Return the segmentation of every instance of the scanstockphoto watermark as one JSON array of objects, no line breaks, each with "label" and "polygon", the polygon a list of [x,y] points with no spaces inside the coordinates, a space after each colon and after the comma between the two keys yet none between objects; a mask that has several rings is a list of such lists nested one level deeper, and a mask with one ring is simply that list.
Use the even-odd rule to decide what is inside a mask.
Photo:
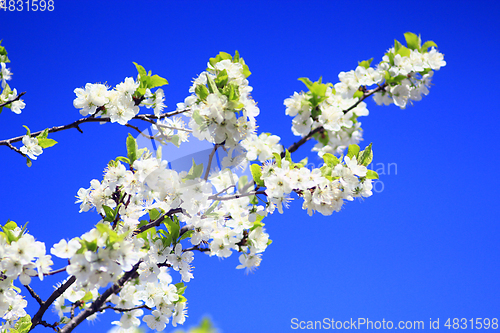
[{"label": "scanstockphoto watermark", "polygon": [[55,0],[0,0],[0,10],[13,12],[15,11],[22,12],[26,11],[27,12],[43,12],[48,11],[50,12],[55,10]]},{"label": "scanstockphoto watermark", "polygon": [[382,319],[383,320],[375,320],[368,318],[351,318],[348,320],[336,320],[333,318],[324,318],[321,320],[301,320],[297,318],[292,318],[290,327],[295,330],[322,330],[326,329],[347,330],[385,330],[389,329],[410,330],[439,330],[440,328],[458,330],[477,329],[475,330],[488,329],[496,330],[500,328],[498,318],[476,318],[472,317],[464,318],[454,318],[448,317],[446,318],[430,318],[427,320],[404,320],[394,321]]},{"label": "scanstockphoto watermark", "polygon": [[383,320],[372,320],[369,318],[351,318],[348,320],[336,320],[333,318],[324,318],[321,320],[301,320],[297,318],[292,318],[290,327],[295,330],[323,330],[334,329],[339,330],[343,329],[348,330],[357,330],[366,329],[371,330],[400,329],[404,329],[408,330],[413,329],[420,330],[429,329],[439,329],[439,319],[433,321],[432,317],[428,324],[420,320],[394,321],[382,319]]}]

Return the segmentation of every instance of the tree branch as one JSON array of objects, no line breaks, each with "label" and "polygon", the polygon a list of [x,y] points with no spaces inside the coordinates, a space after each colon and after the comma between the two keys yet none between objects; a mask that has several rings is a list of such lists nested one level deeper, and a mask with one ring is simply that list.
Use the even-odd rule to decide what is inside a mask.
[{"label": "tree branch", "polygon": [[[342,112],[345,114],[355,108],[363,101],[367,98],[375,93],[380,91],[384,91],[387,86],[387,83],[386,83],[373,89],[369,91],[365,91],[362,97],[355,103],[351,106]],[[294,152],[307,141],[312,138],[314,134],[321,132],[325,129],[322,126],[315,129],[298,141],[289,146],[288,150],[290,153]],[[281,155],[282,158],[285,157],[286,152],[282,152]]]},{"label": "tree branch", "polygon": [[139,228],[134,231],[133,235],[136,235],[141,233],[153,227],[159,226],[164,220],[166,216],[170,216],[175,214],[178,213],[183,213],[183,209],[181,208],[176,208],[170,210],[166,213],[162,215],[157,219]]},{"label": "tree branch", "polygon": [[141,262],[140,261],[134,265],[132,269],[124,274],[113,286],[108,289],[91,304],[90,307],[82,311],[68,322],[60,331],[62,333],[69,333],[75,328],[84,320],[93,314],[100,311],[100,310],[110,296],[119,292],[125,283],[134,278],[138,275],[137,270]]},{"label": "tree branch", "polygon": [[37,325],[42,323],[42,318],[44,314],[54,301],[60,296],[76,281],[76,277],[75,276],[71,276],[67,281],[53,292],[50,297],[46,301],[42,303],[40,308],[31,320],[32,324],[30,331],[34,329]]},{"label": "tree branch", "polygon": [[[73,128],[77,129],[79,132],[83,133],[79,126],[80,124],[92,122],[111,122],[111,118],[107,117],[102,118],[90,117],[85,117],[87,118],[82,118],[69,124],[60,126],[55,126],[48,129],[48,133],[53,133]],[[190,109],[186,109],[184,110],[179,110],[174,112],[168,113],[158,116],[151,114],[143,114],[134,116],[132,119],[140,120],[155,124],[155,119],[160,119],[167,118],[179,114],[190,111]],[[21,141],[24,135],[0,141],[0,146],[5,145],[10,147],[9,144]],[[31,137],[35,137],[44,131],[39,131],[37,132],[31,133]],[[132,127],[137,130],[136,128]]]},{"label": "tree branch", "polygon": [[6,102],[2,104],[0,104],[0,108],[1,108],[18,100],[25,94],[27,93],[25,92],[21,92],[23,93],[20,93],[17,97],[12,100]]},{"label": "tree branch", "polygon": [[38,302],[40,306],[43,306],[43,301],[37,293],[28,285],[24,285],[24,286],[28,291],[33,298]]}]

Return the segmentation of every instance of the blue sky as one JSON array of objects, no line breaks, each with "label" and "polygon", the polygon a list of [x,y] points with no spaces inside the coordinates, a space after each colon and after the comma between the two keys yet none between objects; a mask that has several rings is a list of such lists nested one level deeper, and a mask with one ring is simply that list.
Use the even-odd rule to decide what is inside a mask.
[{"label": "blue sky", "polygon": [[[306,320],[365,318],[372,320],[411,321],[440,319],[441,331],[447,318],[500,318],[500,228],[496,202],[500,186],[497,174],[499,129],[498,97],[499,3],[494,1],[344,1],[254,1],[250,2],[218,1],[56,1],[54,12],[0,12],[2,45],[8,49],[13,75],[11,86],[28,93],[23,97],[27,105],[20,116],[4,109],[0,117],[0,140],[24,134],[23,124],[34,130],[69,123],[81,117],[72,104],[75,89],[89,83],[105,82],[113,86],[136,73],[133,61],[170,80],[165,90],[168,111],[187,96],[192,78],[205,69],[208,59],[221,51],[241,53],[253,74],[248,78],[261,113],[258,119],[259,131],[277,133],[286,147],[298,139],[290,132],[291,118],[284,114],[283,100],[303,88],[299,76],[336,83],[338,72],[354,69],[359,61],[374,57],[377,63],[395,39],[404,40],[403,33],[411,31],[437,43],[448,65],[435,73],[430,95],[403,111],[396,106],[382,107],[368,100],[369,116],[362,119],[365,144],[373,142],[375,169],[385,167],[380,177],[384,188],[362,202],[347,203],[342,211],[326,218],[318,214],[311,218],[301,209],[299,199],[285,214],[269,217],[265,224],[273,243],[265,253],[260,269],[248,276],[236,268],[237,256],[222,260],[197,254],[193,279],[186,292],[190,311],[186,326],[194,325],[207,313],[223,332],[291,332],[291,318]],[[91,179],[100,179],[108,160],[125,153],[125,138],[130,130],[117,124],[83,124],[83,134],[69,130],[51,135],[59,144],[47,150],[27,169],[24,158],[4,147],[0,147],[1,197],[0,221],[28,222],[29,231],[49,247],[61,239],[79,236],[99,220],[93,212],[79,214],[73,198],[80,187],[88,187]],[[103,316],[91,326],[84,322],[75,332],[107,332],[109,317]],[[52,287],[34,284],[34,288],[46,299]],[[297,161],[308,154],[311,142],[295,154]],[[59,279],[48,279],[51,286]],[[37,326],[36,332],[48,330]]]}]

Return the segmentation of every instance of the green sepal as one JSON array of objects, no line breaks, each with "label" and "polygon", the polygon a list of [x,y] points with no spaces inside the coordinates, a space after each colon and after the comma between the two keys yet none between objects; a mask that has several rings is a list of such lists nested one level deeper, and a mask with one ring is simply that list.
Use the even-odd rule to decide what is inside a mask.
[{"label": "green sepal", "polygon": [[260,165],[256,164],[252,164],[250,167],[251,172],[253,179],[258,186],[260,187],[264,187],[265,185],[263,180],[261,179],[262,175],[262,170]]},{"label": "green sepal", "polygon": [[26,157],[27,161],[26,162],[27,166],[30,167],[32,166],[32,162],[30,158],[27,156]]},{"label": "green sepal", "polygon": [[379,179],[379,177],[377,173],[378,172],[376,172],[372,170],[368,169],[365,177],[368,179]]}]

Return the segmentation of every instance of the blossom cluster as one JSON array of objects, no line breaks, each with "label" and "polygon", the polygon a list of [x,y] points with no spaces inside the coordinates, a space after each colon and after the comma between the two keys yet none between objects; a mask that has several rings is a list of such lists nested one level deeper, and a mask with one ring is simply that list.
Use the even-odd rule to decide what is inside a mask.
[{"label": "blossom cluster", "polygon": [[[418,101],[422,99],[422,95],[428,95],[433,72],[446,65],[443,54],[435,50],[436,44],[430,41],[421,46],[420,37],[410,33],[405,33],[408,47],[403,46],[396,41],[395,46],[387,51],[379,64],[374,67],[370,67],[372,59],[360,62],[355,70],[338,73],[339,82],[334,85],[330,84],[322,84],[320,80],[314,83],[305,77],[301,79],[310,90],[307,92],[295,93],[284,101],[287,115],[294,117],[292,124],[292,131],[295,135],[305,137],[314,130],[318,131],[314,137],[318,141],[313,150],[318,152],[320,157],[327,153],[339,155],[351,144],[358,144],[362,138],[362,129],[358,117],[365,116],[369,113],[363,100],[372,94],[376,103],[388,105],[393,103],[403,109],[412,101]],[[375,86],[372,90],[368,88]]]},{"label": "blossom cluster", "polygon": [[[19,115],[25,107],[25,103],[19,96],[16,87],[12,90],[9,86],[6,81],[11,80],[13,74],[7,66],[10,61],[7,56],[7,52],[4,47],[0,45],[0,84],[2,91],[0,94],[0,105],[5,104],[5,107],[11,108],[11,111]],[[0,107],[1,112],[2,107]]]},{"label": "blossom cluster", "polygon": [[316,211],[324,215],[330,215],[335,211],[339,211],[342,207],[345,200],[352,201],[356,197],[368,197],[372,195],[372,178],[376,178],[375,174],[368,174],[367,164],[362,153],[344,157],[344,163],[340,163],[332,154],[325,155],[325,165],[320,169],[309,170],[300,163],[293,163],[289,157],[284,157],[273,162],[267,163],[263,166],[261,178],[265,185],[268,198],[271,203],[276,206],[279,212],[283,214],[283,206],[288,207],[288,203],[292,200],[291,193],[295,192],[304,200],[302,208],[307,210],[310,216]]},{"label": "blossom cluster", "polygon": [[247,77],[251,74],[241,57],[236,53],[234,57],[222,51],[216,58],[212,58],[208,65],[207,70],[200,73],[188,91],[192,94],[186,98],[184,102],[177,105],[178,109],[190,108],[191,120],[189,124],[193,131],[193,135],[201,140],[205,140],[217,144],[224,144],[229,147],[234,147],[242,140],[255,133],[256,125],[255,118],[260,112],[255,102],[250,94],[253,89],[248,83]]},{"label": "blossom cluster", "polygon": [[13,327],[14,323],[20,318],[26,315],[25,308],[27,304],[26,300],[19,294],[20,290],[14,286],[13,282],[18,279],[22,285],[29,285],[32,277],[37,276],[42,281],[45,274],[49,272],[53,263],[50,255],[46,255],[45,244],[36,240],[33,236],[25,232],[25,230],[18,227],[14,222],[11,221],[1,228],[4,230],[0,234],[0,316],[5,322],[0,324],[0,331]]}]

